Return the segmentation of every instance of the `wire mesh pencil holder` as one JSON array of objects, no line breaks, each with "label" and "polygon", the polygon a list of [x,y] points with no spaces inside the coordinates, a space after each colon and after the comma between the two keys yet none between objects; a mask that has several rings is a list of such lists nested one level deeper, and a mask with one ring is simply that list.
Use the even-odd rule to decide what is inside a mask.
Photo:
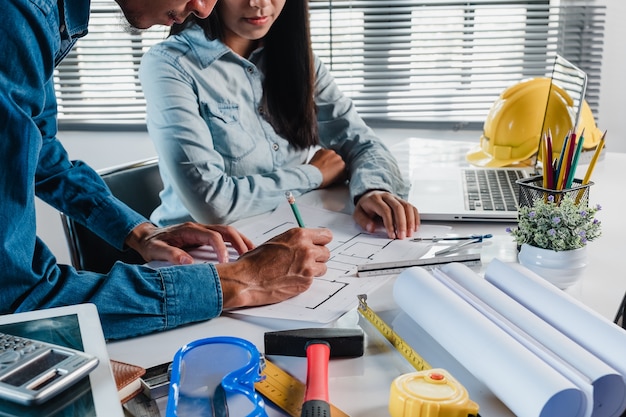
[{"label": "wire mesh pencil holder", "polygon": [[591,181],[586,184],[582,184],[582,180],[578,179],[573,179],[573,185],[569,188],[561,190],[556,190],[548,189],[543,187],[543,177],[540,175],[522,179],[516,181],[519,187],[519,207],[532,206],[535,200],[539,199],[543,199],[547,200],[550,195],[557,203],[566,197],[574,199],[577,205],[584,207],[588,207],[590,187],[594,184]]}]

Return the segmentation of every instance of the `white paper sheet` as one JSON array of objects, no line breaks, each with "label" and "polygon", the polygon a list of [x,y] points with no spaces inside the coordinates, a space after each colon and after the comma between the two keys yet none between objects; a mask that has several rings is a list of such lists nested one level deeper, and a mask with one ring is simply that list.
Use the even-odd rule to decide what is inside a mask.
[{"label": "white paper sheet", "polygon": [[623,410],[622,400],[626,395],[626,386],[621,375],[613,368],[529,310],[463,265],[459,264],[449,264],[441,268],[442,275],[451,280],[480,300],[486,307],[505,319],[510,333],[520,335],[520,343],[526,343],[528,348],[575,383],[583,391],[589,390],[589,410],[587,414],[597,417],[606,417],[619,416]]},{"label": "white paper sheet", "polygon": [[396,280],[393,291],[394,298],[400,307],[478,379],[482,382],[519,417],[583,417],[587,409],[586,396],[578,387],[523,346],[507,333],[466,302],[423,268],[411,268],[400,274]]}]

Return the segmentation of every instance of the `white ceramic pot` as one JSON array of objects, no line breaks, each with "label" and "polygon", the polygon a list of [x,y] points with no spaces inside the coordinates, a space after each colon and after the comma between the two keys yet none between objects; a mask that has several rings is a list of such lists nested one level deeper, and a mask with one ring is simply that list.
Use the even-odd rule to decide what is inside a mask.
[{"label": "white ceramic pot", "polygon": [[587,247],[566,251],[557,251],[539,248],[527,244],[523,244],[518,255],[518,259],[520,263],[537,274],[561,289],[566,289],[578,281],[581,277],[587,264]]}]

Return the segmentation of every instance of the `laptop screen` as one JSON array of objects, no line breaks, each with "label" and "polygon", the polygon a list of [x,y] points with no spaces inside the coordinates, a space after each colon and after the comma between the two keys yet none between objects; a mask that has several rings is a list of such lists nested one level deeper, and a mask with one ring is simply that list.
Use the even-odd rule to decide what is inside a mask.
[{"label": "laptop screen", "polygon": [[[539,132],[540,138],[538,150],[535,156],[535,169],[537,170],[539,152],[543,135],[547,134],[549,129],[550,124],[547,117],[550,108],[554,109],[557,105],[550,100],[559,100],[562,94],[553,94],[553,90],[557,89],[565,92],[572,101],[571,109],[572,125],[575,130],[579,120],[587,85],[587,75],[585,72],[563,57],[557,54],[554,59],[552,70],[550,77],[550,86],[546,100],[546,109],[541,131]],[[555,138],[559,141],[564,138]]]}]

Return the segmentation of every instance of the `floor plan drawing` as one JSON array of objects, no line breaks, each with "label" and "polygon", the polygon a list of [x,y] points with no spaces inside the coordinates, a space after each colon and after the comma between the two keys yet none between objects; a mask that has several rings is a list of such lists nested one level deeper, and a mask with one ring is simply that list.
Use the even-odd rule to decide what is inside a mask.
[{"label": "floor plan drawing", "polygon": [[[328,227],[333,233],[333,240],[328,246],[331,252],[331,258],[327,263],[328,269],[325,275],[316,279],[308,290],[293,298],[274,305],[237,310],[233,313],[325,323],[331,321],[357,305],[357,294],[372,292],[390,278],[383,276],[369,277],[356,277],[356,265],[372,262],[380,262],[422,257],[428,250],[431,245],[405,240],[392,240],[381,234],[368,234],[358,227],[350,215],[325,210],[300,204],[299,210],[308,227]],[[262,222],[249,222],[236,227],[258,245],[283,232],[298,225],[287,204],[278,209]]]}]

